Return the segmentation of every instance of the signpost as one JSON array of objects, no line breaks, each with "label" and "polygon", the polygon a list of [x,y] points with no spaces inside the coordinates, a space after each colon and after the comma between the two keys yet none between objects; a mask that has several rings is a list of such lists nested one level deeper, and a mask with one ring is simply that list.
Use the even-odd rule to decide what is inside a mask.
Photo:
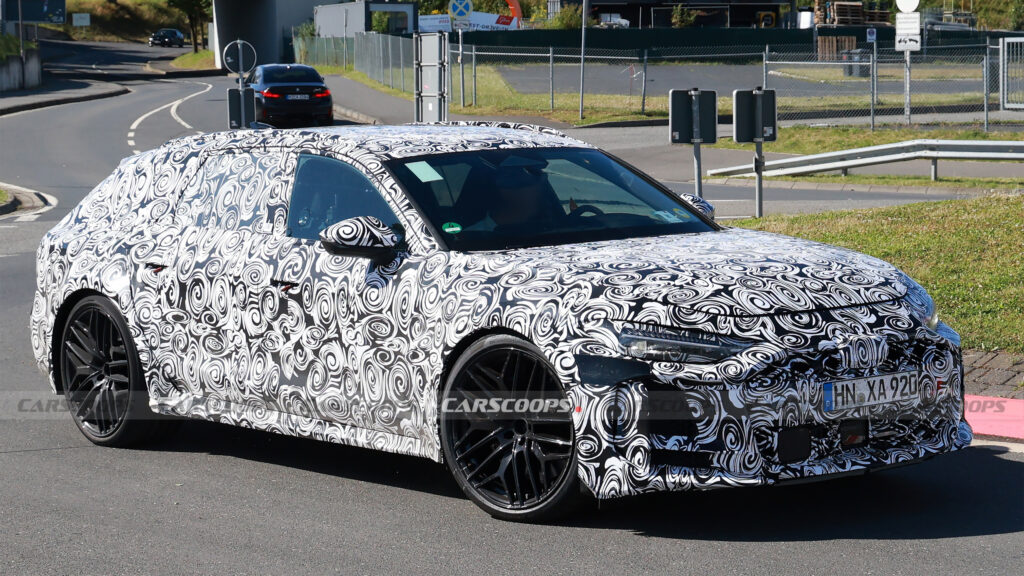
[{"label": "signpost", "polygon": [[905,52],[905,68],[904,72],[905,85],[904,102],[906,123],[911,125],[911,52],[916,52],[921,50],[922,43],[921,38],[921,15],[916,10],[920,0],[897,0],[897,5],[901,12],[896,15],[896,35],[895,50]]},{"label": "signpost", "polygon": [[776,94],[774,90],[766,90],[759,87],[753,90],[738,90],[733,92],[733,140],[738,143],[755,143],[755,153],[753,164],[755,175],[755,218],[763,218],[763,176],[764,166],[763,143],[777,141],[777,113]]},{"label": "signpost", "polygon": [[75,27],[87,27],[91,25],[91,19],[89,13],[72,13],[72,25]]},{"label": "signpost", "polygon": [[702,190],[701,143],[713,144],[717,142],[717,120],[718,116],[717,99],[717,91],[702,91],[697,88],[689,90],[670,89],[670,142],[674,144],[681,143],[688,143],[693,145],[695,176],[695,195],[703,199]]},{"label": "signpost", "polygon": [[452,30],[459,31],[469,29],[471,25],[470,20],[473,10],[473,4],[472,0],[450,0],[448,6],[448,13],[451,19]]},{"label": "signpost", "polygon": [[245,88],[244,75],[256,68],[257,58],[257,53],[253,45],[241,39],[237,39],[225,46],[222,56],[225,67],[230,71],[238,74],[238,89],[233,88],[228,90],[229,128],[247,128],[254,120],[254,95],[252,89]]},{"label": "signpost", "polygon": [[441,122],[447,120],[448,110],[448,94],[445,81],[448,65],[449,47],[448,34],[443,33],[414,34],[415,85],[414,122]]}]

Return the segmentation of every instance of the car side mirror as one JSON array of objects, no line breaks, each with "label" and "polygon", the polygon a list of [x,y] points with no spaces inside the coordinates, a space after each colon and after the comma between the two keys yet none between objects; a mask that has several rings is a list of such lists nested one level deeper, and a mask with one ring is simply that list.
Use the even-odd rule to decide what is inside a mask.
[{"label": "car side mirror", "polygon": [[320,242],[329,253],[337,255],[367,258],[378,264],[390,262],[397,252],[398,238],[394,231],[375,216],[361,216],[344,220],[331,225],[320,232]]},{"label": "car side mirror", "polygon": [[708,201],[695,195],[685,193],[680,195],[682,199],[694,207],[698,211],[712,221],[715,219],[715,207]]}]

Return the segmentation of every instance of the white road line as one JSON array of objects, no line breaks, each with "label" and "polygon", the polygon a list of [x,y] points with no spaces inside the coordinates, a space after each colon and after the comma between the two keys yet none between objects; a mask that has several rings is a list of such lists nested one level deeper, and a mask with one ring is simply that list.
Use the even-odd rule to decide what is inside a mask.
[{"label": "white road line", "polygon": [[[147,112],[136,119],[130,126],[127,138],[127,142],[128,146],[134,148],[135,144],[134,138],[135,132],[141,123],[149,117],[165,109],[170,108],[171,115],[176,121],[187,129],[192,130],[194,128],[182,119],[177,113],[177,109],[179,105],[189,99],[207,92],[212,89],[212,85],[204,82],[190,82],[197,84],[203,84],[205,88],[189,95],[163,105]],[[133,149],[133,154],[140,154],[139,150]]]},{"label": "white road line", "polygon": [[195,129],[180,117],[177,112],[178,106],[189,99],[202,94],[212,89],[212,85],[204,82],[193,82],[195,83],[204,85],[206,88],[196,93],[190,95],[175,102],[170,111],[171,115],[176,121],[187,129],[192,130]]},{"label": "white road line", "polygon": [[59,202],[57,198],[52,195],[9,183],[0,182],[0,188],[11,190],[34,196],[46,205],[40,208],[26,212],[15,212],[0,218],[0,220],[10,220],[14,222],[28,222],[36,220],[41,215],[57,206]]},{"label": "white road line", "polygon": [[980,440],[976,439],[971,443],[971,447],[991,447],[1004,448],[1013,453],[1024,453],[1024,443],[1019,443],[1005,442],[990,440]]}]

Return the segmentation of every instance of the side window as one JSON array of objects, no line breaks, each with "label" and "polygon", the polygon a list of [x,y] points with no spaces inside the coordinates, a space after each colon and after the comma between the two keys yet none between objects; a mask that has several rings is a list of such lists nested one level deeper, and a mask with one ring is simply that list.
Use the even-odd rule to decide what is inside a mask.
[{"label": "side window", "polygon": [[339,160],[303,153],[299,158],[289,206],[287,232],[290,237],[315,240],[319,238],[320,231],[330,225],[343,220],[360,216],[374,216],[392,228],[402,238],[402,228],[398,219],[376,188],[363,174],[353,167]]},{"label": "side window", "polygon": [[269,234],[283,228],[286,214],[285,197],[291,168],[286,159],[290,156],[276,151],[254,151],[250,152],[235,152],[213,155],[207,159],[187,187],[177,207],[175,215],[178,220],[187,225]]}]

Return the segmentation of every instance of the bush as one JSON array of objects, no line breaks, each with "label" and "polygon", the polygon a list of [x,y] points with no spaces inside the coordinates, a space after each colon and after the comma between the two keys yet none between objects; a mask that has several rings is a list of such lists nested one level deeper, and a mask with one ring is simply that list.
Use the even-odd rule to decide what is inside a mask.
[{"label": "bush", "polygon": [[[579,5],[566,5],[553,18],[549,19],[546,28],[555,29],[580,29],[582,21],[582,7]],[[598,21],[593,18],[588,18],[588,27],[597,25]]]}]

